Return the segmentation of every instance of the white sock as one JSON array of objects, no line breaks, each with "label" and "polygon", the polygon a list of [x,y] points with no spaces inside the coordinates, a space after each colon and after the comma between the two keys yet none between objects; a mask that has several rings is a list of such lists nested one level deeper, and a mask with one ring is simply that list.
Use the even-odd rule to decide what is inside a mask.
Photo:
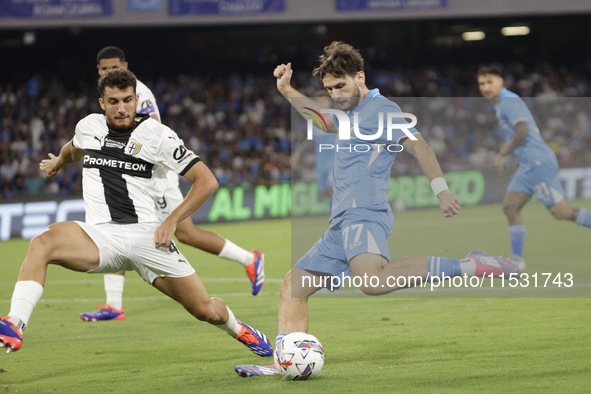
[{"label": "white sock", "polygon": [[230,335],[234,337],[238,336],[241,330],[242,325],[240,325],[230,309],[226,306],[229,315],[228,322],[217,326],[218,327],[226,332]]},{"label": "white sock", "polygon": [[462,275],[467,274],[465,275],[471,276],[475,276],[476,264],[472,259],[467,258],[465,259],[460,259],[459,261]]},{"label": "white sock", "polygon": [[235,261],[241,264],[246,267],[251,264],[254,260],[253,253],[242,248],[225,238],[225,243],[222,249],[218,255],[220,257]]},{"label": "white sock", "polygon": [[124,276],[117,274],[104,274],[104,283],[106,295],[106,304],[110,306],[114,309],[122,309],[122,298],[124,286]]},{"label": "white sock", "polygon": [[25,329],[33,310],[43,293],[43,287],[40,283],[30,280],[25,281],[17,281],[15,285],[11,301],[11,308],[8,315],[12,323],[15,324],[22,333]]}]

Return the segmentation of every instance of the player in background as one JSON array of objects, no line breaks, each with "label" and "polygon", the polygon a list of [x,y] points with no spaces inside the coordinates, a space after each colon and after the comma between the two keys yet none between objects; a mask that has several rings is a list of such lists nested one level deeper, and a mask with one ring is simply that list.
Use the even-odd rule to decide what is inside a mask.
[{"label": "player in background", "polygon": [[[86,214],[85,222],[71,221],[54,223],[40,235],[31,240],[14,289],[8,318],[0,317],[0,345],[6,346],[8,352],[20,350],[23,335],[33,310],[43,293],[48,264],[55,264],[74,271],[94,273],[116,272],[122,270],[135,270],[147,282],[179,303],[196,318],[216,326],[246,345],[253,352],[261,356],[271,356],[272,348],[265,335],[236,319],[231,311],[221,299],[209,296],[202,282],[191,265],[178,250],[172,238],[178,224],[199,208],[218,187],[216,178],[195,153],[187,149],[174,131],[146,115],[136,114],[136,78],[129,70],[113,70],[104,74],[98,81],[99,102],[105,114],[91,114],[78,122],[73,139],[63,146],[58,157],[51,155],[40,163],[40,169],[53,177],[65,166],[83,159],[83,192]],[[166,171],[173,171],[189,180],[193,186],[183,201],[161,224],[153,203],[162,196],[162,184],[155,175]]]},{"label": "player in background", "polygon": [[[189,216],[178,224],[175,235],[180,242],[233,261],[240,263],[245,267],[246,273],[251,282],[253,295],[257,295],[260,291],[265,280],[264,267],[264,255],[258,250],[248,251],[215,233],[195,227]],[[106,305],[91,313],[84,313],[79,316],[86,321],[109,320],[121,320],[126,317],[122,307],[125,271],[104,275],[104,283],[106,295]],[[156,207],[160,220],[164,220],[177,206],[181,204],[184,198],[179,188],[179,176],[170,170],[162,179],[163,184],[168,183],[165,194],[156,202]],[[97,55],[97,67],[99,76],[112,69],[127,69],[128,65],[123,50],[113,46],[109,46],[102,49]],[[138,79],[136,90],[138,95],[137,108],[137,114],[147,114],[161,123],[161,119],[155,97],[149,88]]]},{"label": "player in background", "polygon": [[[333,190],[332,189],[333,177],[332,173],[334,160],[334,149],[325,149],[319,155],[320,146],[335,145],[336,134],[324,132],[314,125],[313,130],[313,140],[307,140],[302,141],[291,157],[291,165],[292,171],[297,169],[302,156],[306,150],[313,146],[315,154],[315,169],[318,191],[318,196],[321,201],[327,201],[329,205],[329,212],[332,199]],[[315,95],[320,107],[326,109],[331,108],[332,101],[326,90],[319,90]]]},{"label": "player in background", "polygon": [[591,227],[591,214],[586,208],[570,206],[565,199],[565,192],[558,178],[558,162],[555,154],[543,140],[532,114],[524,101],[517,95],[504,87],[504,80],[499,69],[492,66],[484,66],[479,69],[477,76],[479,88],[482,95],[494,103],[498,120],[505,137],[506,143],[495,158],[494,166],[500,175],[504,174],[506,158],[512,154],[516,157],[519,167],[509,183],[502,205],[508,221],[508,231],[511,244],[512,259],[520,265],[521,269],[525,270],[524,249],[524,242],[526,227],[521,211],[534,192],[557,220],[570,220],[581,226]]},{"label": "player in background", "polygon": [[[340,111],[344,111],[352,126],[355,118],[359,119],[359,131],[366,139],[362,139],[350,133],[350,139],[335,140],[340,148],[335,155],[334,168],[333,201],[329,228],[307,253],[288,272],[280,287],[276,344],[286,335],[293,332],[308,332],[308,297],[323,288],[323,278],[360,277],[377,277],[379,282],[372,284],[364,280],[359,290],[368,295],[380,295],[400,289],[398,282],[392,283],[389,278],[406,277],[407,288],[421,282],[410,280],[419,277],[423,281],[446,277],[519,274],[518,267],[511,260],[487,255],[477,250],[469,252],[465,259],[451,259],[443,257],[406,256],[391,260],[387,240],[393,229],[394,217],[386,196],[392,167],[397,151],[384,148],[389,144],[400,144],[416,158],[431,184],[431,189],[440,201],[440,208],[445,218],[458,214],[460,206],[456,195],[449,190],[435,155],[416,129],[409,128],[412,138],[400,129],[392,131],[392,139],[388,139],[386,133],[376,137],[376,132],[379,128],[379,114],[401,113],[400,107],[380,94],[378,89],[369,90],[365,84],[364,61],[360,53],[350,45],[342,42],[334,42],[326,47],[313,74],[319,77]],[[279,91],[304,118],[308,118],[309,109],[320,111],[319,103],[305,97],[291,86],[292,69],[290,63],[278,65],[274,71]],[[234,370],[242,377],[276,374],[275,366],[239,365]],[[328,132],[340,132],[338,125],[342,119],[326,117]],[[372,149],[367,151],[346,148],[371,143]],[[404,119],[397,118],[392,123],[403,125],[409,123]]]}]

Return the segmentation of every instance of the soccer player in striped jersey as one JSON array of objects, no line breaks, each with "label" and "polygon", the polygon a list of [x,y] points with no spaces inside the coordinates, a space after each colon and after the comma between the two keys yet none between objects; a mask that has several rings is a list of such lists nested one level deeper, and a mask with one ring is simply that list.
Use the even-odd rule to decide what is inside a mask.
[{"label": "soccer player in striped jersey", "polygon": [[[187,218],[178,224],[175,235],[180,242],[233,261],[237,262],[245,267],[246,273],[251,282],[251,293],[256,296],[260,291],[265,280],[264,267],[264,255],[258,250],[246,250],[215,233],[194,226],[190,218]],[[109,320],[121,320],[125,318],[125,313],[122,308],[124,283],[124,271],[104,275],[104,284],[107,297],[105,306],[101,306],[97,311],[80,314],[81,319],[86,321]],[[170,170],[162,179],[163,184],[168,184],[162,197],[156,202],[156,208],[160,219],[164,220],[183,200],[183,196],[179,188],[179,176]],[[112,69],[128,69],[128,64],[124,51],[117,47],[109,46],[102,49],[97,55],[97,68],[99,76]],[[147,114],[160,122],[161,118],[154,94],[145,84],[138,80],[136,90],[138,96],[137,107],[137,114]]]},{"label": "soccer player in striped jersey", "polygon": [[[209,296],[199,277],[171,239],[179,223],[190,216],[219,187],[216,178],[195,153],[186,148],[175,132],[145,114],[136,114],[136,78],[130,71],[122,69],[108,71],[99,80],[100,104],[106,114],[92,114],[78,122],[73,139],[62,148],[58,157],[49,153],[50,158],[42,161],[39,167],[50,176],[54,176],[66,165],[83,159],[83,194],[86,212],[86,222],[55,222],[44,232],[31,240],[27,254],[22,264],[11,301],[10,311],[7,317],[0,317],[0,345],[5,346],[9,352],[20,350],[24,332],[34,308],[43,293],[48,265],[55,264],[74,271],[100,273],[134,270],[147,282],[179,303],[196,318],[216,326],[247,346],[255,355],[266,356],[272,355],[272,347],[264,334],[239,321],[221,299]],[[158,177],[169,170],[182,175],[193,184],[184,201],[161,223],[153,204],[161,197],[165,187]]]},{"label": "soccer player in striped jersey", "polygon": [[534,194],[537,194],[540,200],[557,220],[569,220],[585,227],[591,227],[591,213],[583,207],[571,207],[565,199],[565,192],[558,178],[558,162],[555,154],[544,141],[532,114],[524,101],[517,95],[504,87],[504,80],[500,70],[493,66],[482,66],[477,75],[479,88],[482,95],[493,102],[498,120],[506,141],[496,158],[494,164],[497,171],[501,176],[504,172],[507,157],[513,154],[517,159],[519,167],[509,183],[502,205],[508,221],[508,231],[511,244],[512,259],[520,264],[522,270],[526,269],[523,250],[526,227],[521,210]]}]

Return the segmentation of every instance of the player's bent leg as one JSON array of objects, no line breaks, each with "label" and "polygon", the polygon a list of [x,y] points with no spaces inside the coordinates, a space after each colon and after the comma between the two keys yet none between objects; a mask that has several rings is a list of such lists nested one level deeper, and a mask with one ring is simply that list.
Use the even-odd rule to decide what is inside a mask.
[{"label": "player's bent leg", "polygon": [[[364,253],[354,257],[350,262],[350,267],[354,276],[365,277],[372,279],[362,281],[363,285],[360,289],[364,294],[371,295],[382,295],[402,288],[411,287],[427,279],[428,271],[428,262],[426,257],[418,256],[407,256],[388,262],[385,257],[377,254],[369,253]],[[404,277],[404,280],[396,279]]]},{"label": "player's bent leg", "polygon": [[202,282],[196,273],[181,278],[161,277],[156,278],[153,283],[154,287],[178,302],[190,313],[199,320],[205,321],[222,329],[249,348],[254,353],[260,356],[267,357],[272,355],[272,347],[267,337],[261,332],[235,318],[233,314],[223,301],[217,297],[210,298]]},{"label": "player's bent leg", "polygon": [[571,206],[567,203],[565,199],[562,200],[552,205],[548,208],[553,217],[559,220],[567,220],[576,221],[578,213],[578,209]]},{"label": "player's bent leg", "polygon": [[81,227],[76,222],[61,222],[50,225],[46,231],[31,240],[26,256],[22,264],[17,283],[15,285],[11,301],[10,311],[7,318],[0,317],[0,346],[7,347],[8,351],[15,351],[20,349],[24,332],[34,308],[42,295],[48,264],[56,264],[72,270],[85,272],[96,268],[99,264],[99,254],[97,246]]},{"label": "player's bent leg", "polygon": [[55,264],[74,271],[85,272],[95,269],[99,264],[99,254],[98,247],[83,229],[76,222],[60,222],[52,224],[46,231],[31,240],[26,256],[21,267],[18,279],[19,281],[32,280],[44,285],[48,264]]},{"label": "player's bent leg", "polygon": [[202,282],[196,273],[194,273],[188,276],[180,278],[164,277],[159,277],[154,280],[153,286],[179,303],[190,313],[199,320],[207,322],[216,325],[227,321],[228,315],[225,305],[217,305],[209,296]]}]

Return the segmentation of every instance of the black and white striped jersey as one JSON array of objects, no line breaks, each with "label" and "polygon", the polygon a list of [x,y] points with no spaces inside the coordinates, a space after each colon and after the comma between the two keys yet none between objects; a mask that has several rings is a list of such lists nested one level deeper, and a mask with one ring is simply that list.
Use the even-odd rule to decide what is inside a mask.
[{"label": "black and white striped jersey", "polygon": [[130,223],[159,222],[155,209],[155,202],[163,196],[167,184],[161,180],[164,173],[169,170],[182,175],[201,159],[194,153],[187,149],[173,130],[146,115],[138,115],[136,126],[124,131],[111,130],[107,125],[105,114],[90,114],[77,124],[73,143],[74,147],[83,150],[83,191],[86,213],[86,222],[96,224],[109,222]]}]

